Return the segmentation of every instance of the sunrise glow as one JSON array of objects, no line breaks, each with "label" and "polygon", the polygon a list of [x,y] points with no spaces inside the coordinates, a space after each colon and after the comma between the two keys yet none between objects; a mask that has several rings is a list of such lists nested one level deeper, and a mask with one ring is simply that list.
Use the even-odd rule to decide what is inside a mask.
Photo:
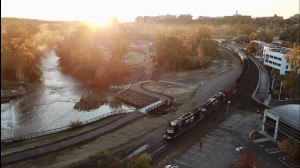
[{"label": "sunrise glow", "polygon": [[240,15],[251,15],[252,17],[269,16],[274,16],[274,14],[288,18],[299,12],[299,0],[294,0],[283,1],[281,0],[269,0],[263,1],[257,0],[240,2],[236,0],[232,0],[224,1],[220,0],[202,1],[191,0],[185,1],[176,0],[172,1],[160,1],[156,0],[150,1],[142,1],[130,0],[126,1],[116,0],[105,1],[87,0],[88,1],[80,0],[73,1],[69,0],[54,0],[50,1],[30,0],[22,1],[24,0],[4,0],[0,2],[2,6],[1,11],[1,17],[10,17],[27,18],[47,20],[83,20],[98,24],[106,24],[111,17],[116,17],[120,22],[129,21],[134,21],[136,16],[153,16],[169,14],[177,15],[184,14],[191,14],[195,19],[199,16],[230,16],[236,13],[237,10]]}]

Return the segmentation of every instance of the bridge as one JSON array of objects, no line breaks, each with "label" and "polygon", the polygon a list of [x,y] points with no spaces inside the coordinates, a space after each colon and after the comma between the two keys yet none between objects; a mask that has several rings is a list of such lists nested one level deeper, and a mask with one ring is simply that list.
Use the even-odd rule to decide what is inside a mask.
[{"label": "bridge", "polygon": [[[145,113],[149,113],[148,112],[157,108],[163,105],[169,105],[170,103],[170,98],[147,90],[142,87],[143,84],[153,82],[157,82],[155,81],[140,81],[127,86],[130,86],[128,87],[122,87],[124,88],[121,92],[119,91],[116,92],[118,97],[128,102],[138,106],[141,108],[138,111]],[[113,88],[119,88],[118,86],[114,86]],[[110,88],[112,90],[113,90],[111,86]]]},{"label": "bridge", "polygon": [[146,113],[159,107],[165,104],[166,103],[160,100],[158,101],[157,101],[140,109],[138,110],[139,112]]}]

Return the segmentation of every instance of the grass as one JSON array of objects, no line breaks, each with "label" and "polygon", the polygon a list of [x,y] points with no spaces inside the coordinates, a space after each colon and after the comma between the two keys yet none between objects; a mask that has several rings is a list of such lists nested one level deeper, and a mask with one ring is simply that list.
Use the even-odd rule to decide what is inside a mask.
[{"label": "grass", "polygon": [[70,121],[69,127],[70,126],[73,130],[73,128],[77,128],[81,126],[83,124],[78,120],[76,121]]},{"label": "grass", "polygon": [[259,130],[255,130],[251,135],[251,139],[253,140],[263,138],[264,138],[266,137],[257,131]]}]

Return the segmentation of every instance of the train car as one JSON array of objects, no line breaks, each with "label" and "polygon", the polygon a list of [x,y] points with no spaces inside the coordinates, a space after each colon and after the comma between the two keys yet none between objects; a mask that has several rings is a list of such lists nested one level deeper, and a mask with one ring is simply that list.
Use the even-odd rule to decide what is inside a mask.
[{"label": "train car", "polygon": [[218,92],[218,93],[206,101],[201,105],[201,109],[200,110],[206,113],[204,114],[207,115],[208,115],[218,109],[221,105],[226,99],[225,94],[224,92]]},{"label": "train car", "polygon": [[191,111],[184,114],[175,119],[170,122],[168,127],[164,136],[164,139],[169,140],[173,139],[180,135],[184,132],[189,128],[195,124],[203,119],[204,119],[205,116],[204,111],[203,113],[200,109],[202,108],[196,108]]},{"label": "train car", "polygon": [[169,125],[164,136],[164,139],[169,140],[174,139],[186,131],[197,123],[203,119],[212,112],[219,108],[219,107],[225,99],[225,95],[223,92],[219,92],[219,93],[215,95],[206,101],[198,108],[193,109],[193,110],[182,115],[177,118],[169,123]]},{"label": "train car", "polygon": [[228,100],[237,92],[238,86],[236,82],[232,83],[231,84],[224,87],[221,91],[222,92],[225,94],[225,99]]},{"label": "train car", "polygon": [[[174,139],[186,131],[200,121],[205,118],[213,112],[217,110],[222,104],[224,102],[228,100],[236,93],[240,86],[243,82],[248,72],[249,66],[249,64],[248,57],[240,52],[241,51],[236,50],[234,54],[241,59],[243,69],[241,74],[235,82],[230,84],[225,87],[218,93],[203,103],[200,107],[193,109],[193,110],[182,115],[170,122],[165,134],[164,137],[165,140],[170,140]],[[235,51],[233,49],[229,48],[227,48],[233,51]]]}]

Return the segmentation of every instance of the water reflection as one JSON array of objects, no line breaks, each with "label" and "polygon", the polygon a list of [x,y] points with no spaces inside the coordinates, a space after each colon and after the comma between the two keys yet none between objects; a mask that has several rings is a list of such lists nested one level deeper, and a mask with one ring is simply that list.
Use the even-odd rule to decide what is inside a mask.
[{"label": "water reflection", "polygon": [[79,101],[81,96],[95,91],[83,86],[77,81],[71,77],[62,73],[59,66],[59,59],[54,51],[46,53],[41,62],[41,68],[43,72],[42,84],[36,87],[34,92],[27,95],[23,98],[17,100],[11,101],[10,105],[6,104],[1,104],[1,140],[5,137],[9,137],[11,133],[10,128],[12,128],[14,136],[18,136],[65,126],[69,125],[70,121],[77,121],[75,120],[83,121],[94,118],[109,112],[123,109],[126,110],[135,108],[132,107],[117,101],[109,92],[101,93],[105,94],[108,99],[109,103],[106,103],[96,109],[86,112],[73,109],[75,103]]}]

